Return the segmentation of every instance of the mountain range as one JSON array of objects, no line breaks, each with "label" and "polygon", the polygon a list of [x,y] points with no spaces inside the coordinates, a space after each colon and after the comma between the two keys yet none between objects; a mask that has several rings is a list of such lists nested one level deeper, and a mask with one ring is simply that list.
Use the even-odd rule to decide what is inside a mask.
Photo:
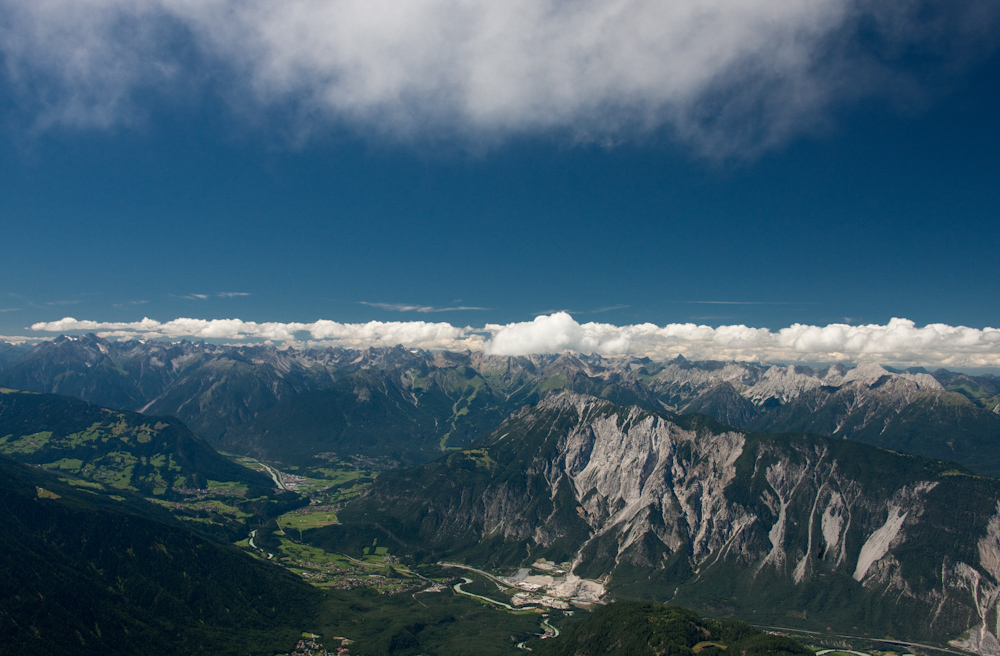
[{"label": "mountain range", "polygon": [[343,525],[316,529],[308,539],[326,548],[343,549],[373,538],[428,562],[447,558],[510,571],[537,562],[565,563],[571,582],[594,581],[617,597],[671,601],[714,616],[736,615],[761,624],[848,632],[862,630],[926,641],[948,635],[955,645],[985,654],[1000,654],[997,627],[1000,599],[1000,483],[949,463],[895,453],[851,441],[805,434],[773,435],[740,431],[703,416],[653,412],[564,391],[517,412],[476,445],[417,468],[383,473],[365,494],[339,511]]},{"label": "mountain range", "polygon": [[[308,608],[335,603],[226,545],[258,526],[260,544],[279,544],[273,517],[308,504],[308,498],[273,489],[271,477],[235,464],[215,447],[290,465],[354,457],[383,470],[362,495],[335,509],[339,524],[296,530],[296,539],[320,552],[368,555],[375,545],[417,567],[456,561],[514,577],[534,566],[564,571],[563,588],[607,592],[606,599],[681,603],[711,617],[740,617],[756,624],[950,643],[983,656],[1000,656],[1000,480],[988,477],[1000,471],[1000,378],[942,371],[892,370],[873,363],[818,368],[565,354],[523,357],[394,349],[297,349],[166,342],[112,342],[92,335],[0,350],[0,456],[5,572],[11,572],[0,614],[3,629],[29,654],[79,646],[80,653],[100,653],[116,641],[156,640],[162,653],[215,651],[221,635],[228,651],[244,649],[239,635],[291,636],[291,626],[313,621]],[[449,613],[442,607],[434,622],[399,625],[384,653],[418,653],[425,625],[444,635]],[[92,611],[65,594],[90,586],[100,589]],[[657,622],[676,615],[654,604],[631,613]],[[232,508],[208,498],[221,486],[235,493]],[[356,600],[346,602],[377,623],[381,612]],[[595,630],[582,621],[574,633],[588,643]],[[59,625],[72,628],[53,643],[42,639]],[[631,632],[656,651],[662,637]],[[303,606],[294,612],[280,610],[284,599]],[[338,611],[337,627],[355,621]]]},{"label": "mountain range", "polygon": [[465,446],[486,434],[513,411],[535,403],[553,390],[565,389],[652,411],[705,414],[740,429],[768,432],[800,431],[856,440],[899,451],[958,462],[978,473],[1000,476],[1000,453],[990,447],[1000,439],[1000,376],[917,370],[895,371],[870,362],[853,368],[835,364],[821,368],[729,362],[652,361],[644,358],[565,354],[511,357],[464,353],[411,351],[401,347],[360,350],[333,348],[304,350],[266,346],[226,346],[193,342],[111,341],[90,334],[79,338],[59,337],[9,359],[0,367],[0,383],[12,388],[73,396],[103,406],[178,417],[212,444],[227,451],[298,464],[321,452],[380,459],[387,467],[431,461],[447,449]]}]

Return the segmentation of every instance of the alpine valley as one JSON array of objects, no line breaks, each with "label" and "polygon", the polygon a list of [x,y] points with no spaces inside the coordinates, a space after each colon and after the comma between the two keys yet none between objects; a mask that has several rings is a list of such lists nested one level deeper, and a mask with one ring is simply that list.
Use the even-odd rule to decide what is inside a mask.
[{"label": "alpine valley", "polygon": [[[813,647],[833,646],[917,652],[937,648],[1000,656],[1000,473],[1000,377],[919,369],[895,370],[873,363],[811,367],[564,354],[514,357],[390,348],[305,350],[160,341],[111,341],[89,335],[59,338],[30,347],[0,344],[0,444],[4,525],[0,628],[14,653],[134,653],[138,644],[151,653],[277,653],[294,649],[362,654],[624,653],[720,653],[727,645],[742,653],[809,653],[791,640],[774,642],[735,620],[784,632]],[[93,603],[80,602],[83,590],[94,590]],[[682,605],[711,620],[662,605]]]}]

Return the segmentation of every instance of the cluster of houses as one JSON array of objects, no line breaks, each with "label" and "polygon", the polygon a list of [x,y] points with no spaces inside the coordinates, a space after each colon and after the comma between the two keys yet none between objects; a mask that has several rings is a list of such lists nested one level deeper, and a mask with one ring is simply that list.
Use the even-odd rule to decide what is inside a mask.
[{"label": "cluster of houses", "polygon": [[346,568],[315,563],[303,562],[298,565],[315,568],[300,572],[303,578],[313,582],[330,582],[329,587],[342,590],[348,590],[363,587],[375,587],[383,594],[396,594],[416,590],[425,586],[426,582],[419,579],[406,579],[392,578],[376,574],[367,574],[362,568]]},{"label": "cluster of houses", "polygon": [[332,639],[340,641],[340,647],[334,647],[332,651],[325,648],[323,644],[318,641],[319,636],[314,635],[299,640],[294,650],[290,656],[351,656],[349,646],[354,642],[344,637],[335,637]]},{"label": "cluster of houses", "polygon": [[383,594],[397,594],[416,590],[427,585],[423,581],[415,579],[410,581],[405,580],[388,578],[380,575],[365,575],[354,577],[339,577],[333,580],[331,588],[346,590],[362,587],[373,587]]}]

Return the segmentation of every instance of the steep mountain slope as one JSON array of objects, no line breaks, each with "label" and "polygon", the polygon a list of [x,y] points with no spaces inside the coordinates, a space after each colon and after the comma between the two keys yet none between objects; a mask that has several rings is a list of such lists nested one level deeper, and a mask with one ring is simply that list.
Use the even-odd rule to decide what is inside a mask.
[{"label": "steep mountain slope", "polygon": [[350,504],[339,513],[346,526],[316,530],[312,539],[323,545],[378,534],[421,559],[456,558],[492,567],[518,567],[540,558],[570,563],[575,576],[606,580],[616,595],[674,600],[712,613],[751,617],[760,623],[870,630],[924,640],[956,639],[969,629],[964,644],[983,653],[1000,653],[995,627],[1000,597],[1000,481],[972,476],[954,465],[896,454],[853,442],[806,435],[767,435],[739,432],[705,417],[659,414],[564,392],[517,413],[471,450],[456,453],[419,468],[382,474],[364,498]]},{"label": "steep mountain slope", "polygon": [[995,413],[1000,414],[1000,377],[994,375],[972,376],[966,374],[951,372],[940,368],[932,374],[947,391],[955,392],[961,394],[980,407],[990,410]]},{"label": "steep mountain slope", "polygon": [[0,342],[0,373],[10,363],[23,357],[31,348],[27,343],[18,343]]},{"label": "steep mountain slope", "polygon": [[788,431],[804,431],[847,438],[898,451],[958,462],[978,472],[995,475],[1000,473],[1000,416],[976,405],[962,395],[924,388],[908,380],[885,376],[876,381],[847,384],[835,389],[818,389],[803,393],[796,401],[777,407],[744,425],[750,429],[769,432]]},{"label": "steep mountain slope", "polygon": [[735,426],[745,426],[749,424],[761,414],[760,410],[749,400],[740,395],[737,389],[730,382],[724,381],[709,388],[700,394],[692,401],[684,406],[684,412],[702,414],[713,417],[727,424]]},{"label": "steep mountain slope", "polygon": [[378,379],[359,373],[335,384],[332,389],[301,393],[261,413],[253,421],[230,430],[218,442],[221,448],[281,461],[302,462],[319,453],[333,451],[345,455],[362,455],[398,465],[425,462],[434,458],[449,444],[468,444],[470,436],[487,432],[503,419],[502,407],[486,396],[463,395],[456,401],[440,389],[405,389],[390,379]]},{"label": "steep mountain slope", "polygon": [[0,453],[22,462],[69,473],[100,483],[160,495],[174,488],[200,488],[206,486],[208,480],[241,482],[257,486],[272,487],[269,477],[229,461],[173,417],[154,417],[104,408],[68,397],[0,389]]},{"label": "steep mountain slope", "polygon": [[216,544],[184,528],[161,511],[137,499],[116,500],[76,489],[41,471],[20,466],[0,456],[0,592],[0,631],[3,653],[33,655],[68,653],[87,655],[142,654],[272,654],[292,643],[322,595],[289,573],[259,561],[231,547]]}]

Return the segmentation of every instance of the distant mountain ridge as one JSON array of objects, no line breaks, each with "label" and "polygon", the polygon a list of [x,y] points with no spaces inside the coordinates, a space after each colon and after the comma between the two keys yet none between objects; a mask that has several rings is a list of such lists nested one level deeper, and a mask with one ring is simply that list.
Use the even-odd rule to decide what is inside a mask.
[{"label": "distant mountain ridge", "polygon": [[731,362],[652,361],[645,358],[565,354],[514,357],[488,356],[481,353],[415,352],[400,347],[357,350],[334,348],[306,350],[151,341],[112,342],[89,334],[80,338],[62,337],[38,345],[0,369],[0,382],[12,388],[72,395],[101,405],[179,417],[200,435],[226,450],[279,460],[300,461],[322,452],[383,458],[390,463],[412,464],[431,460],[448,447],[460,447],[485,434],[511,412],[537,402],[553,390],[567,389],[646,409],[709,415],[739,428],[766,431],[807,431],[848,438],[931,457],[954,460],[985,474],[1000,475],[1000,452],[991,446],[1000,441],[1000,378],[944,371],[895,371],[870,363],[850,369],[838,363],[821,369]]}]

